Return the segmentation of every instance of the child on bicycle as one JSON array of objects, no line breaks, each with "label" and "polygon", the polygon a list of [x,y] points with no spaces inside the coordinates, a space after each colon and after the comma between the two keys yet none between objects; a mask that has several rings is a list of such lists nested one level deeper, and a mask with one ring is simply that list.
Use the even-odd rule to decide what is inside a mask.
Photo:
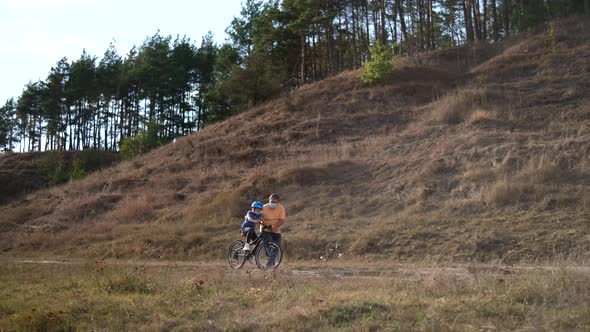
[{"label": "child on bicycle", "polygon": [[247,251],[251,250],[250,243],[256,239],[256,234],[255,229],[257,225],[262,221],[262,211],[264,207],[260,201],[254,201],[251,205],[251,209],[246,213],[244,221],[242,225],[242,236],[246,238],[246,241],[243,250]]}]

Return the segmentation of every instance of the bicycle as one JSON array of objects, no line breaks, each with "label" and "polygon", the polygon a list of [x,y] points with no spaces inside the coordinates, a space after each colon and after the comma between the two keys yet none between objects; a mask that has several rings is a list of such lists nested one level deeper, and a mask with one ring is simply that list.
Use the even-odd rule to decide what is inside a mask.
[{"label": "bicycle", "polygon": [[[241,240],[236,240],[231,243],[228,252],[227,260],[231,268],[235,269],[239,269],[245,264],[246,260],[254,259],[257,266],[260,270],[275,269],[281,263],[282,257],[282,251],[279,245],[272,241],[268,241],[268,248],[262,238],[262,234],[260,234],[250,245],[252,249],[248,251],[243,250],[245,242]],[[271,226],[262,226],[267,229]]]}]

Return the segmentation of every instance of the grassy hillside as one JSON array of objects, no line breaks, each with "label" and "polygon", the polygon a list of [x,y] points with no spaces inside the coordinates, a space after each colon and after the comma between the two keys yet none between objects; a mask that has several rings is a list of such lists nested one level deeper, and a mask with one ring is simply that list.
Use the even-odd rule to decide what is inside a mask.
[{"label": "grassy hillside", "polygon": [[398,61],[391,80],[380,85],[368,85],[358,80],[358,70],[305,86],[294,93],[207,128],[136,159],[98,172],[68,185],[36,192],[23,199],[0,207],[0,250],[15,254],[42,252],[102,257],[215,258],[223,256],[227,243],[238,235],[240,220],[249,201],[266,198],[270,192],[280,192],[289,217],[284,232],[287,257],[304,259],[356,255],[408,259],[525,261],[561,257],[587,258],[590,248],[590,94],[590,33],[587,20],[573,19],[556,23],[555,35],[542,30],[502,44],[440,51]]},{"label": "grassy hillside", "polygon": [[101,168],[109,167],[120,160],[117,153],[93,150],[84,151],[54,151],[44,152],[10,153],[0,155],[0,203],[17,200],[26,194],[36,190],[64,183],[87,175]]}]

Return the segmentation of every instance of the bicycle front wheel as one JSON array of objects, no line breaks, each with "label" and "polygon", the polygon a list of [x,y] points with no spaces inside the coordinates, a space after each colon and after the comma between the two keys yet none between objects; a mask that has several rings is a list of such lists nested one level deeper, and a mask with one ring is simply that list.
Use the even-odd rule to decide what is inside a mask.
[{"label": "bicycle front wheel", "polygon": [[242,250],[244,246],[244,242],[240,240],[236,240],[232,242],[229,248],[227,258],[229,264],[231,268],[235,269],[239,269],[244,265],[246,253]]},{"label": "bicycle front wheel", "polygon": [[280,247],[277,243],[271,241],[264,245],[260,245],[256,248],[255,257],[255,261],[258,268],[262,270],[274,269],[278,267],[281,262],[282,258],[282,251]]}]

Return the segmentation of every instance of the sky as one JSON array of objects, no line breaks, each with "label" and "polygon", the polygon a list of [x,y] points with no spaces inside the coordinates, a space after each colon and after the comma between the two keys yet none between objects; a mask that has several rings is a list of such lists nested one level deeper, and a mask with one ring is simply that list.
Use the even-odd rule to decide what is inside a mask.
[{"label": "sky", "polygon": [[199,45],[203,36],[209,31],[213,33],[215,42],[221,43],[227,38],[225,31],[234,16],[238,16],[241,8],[241,0],[167,0],[163,1],[151,0],[0,0],[0,106],[11,97],[18,98],[29,81],[45,80],[51,68],[64,56],[70,61],[78,59],[84,49],[91,55],[101,57],[113,40],[119,54],[125,56],[134,45],[140,46],[146,38],[153,35],[159,30],[161,35],[186,36]]}]

